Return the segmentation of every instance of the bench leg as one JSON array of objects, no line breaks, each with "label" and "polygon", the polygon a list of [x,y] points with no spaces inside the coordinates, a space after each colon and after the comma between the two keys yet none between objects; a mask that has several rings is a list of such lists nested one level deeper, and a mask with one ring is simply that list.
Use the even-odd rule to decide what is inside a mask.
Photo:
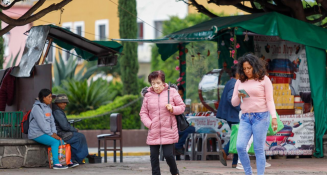
[{"label": "bench leg", "polygon": [[98,156],[101,156],[101,152],[100,149],[101,145],[101,141],[102,140],[98,139]]},{"label": "bench leg", "polygon": [[108,140],[104,139],[104,160],[106,164],[107,162],[107,141]]},{"label": "bench leg", "polygon": [[123,156],[122,143],[122,139],[120,139],[120,162],[123,162]]},{"label": "bench leg", "polygon": [[114,162],[116,162],[116,140],[114,140]]}]

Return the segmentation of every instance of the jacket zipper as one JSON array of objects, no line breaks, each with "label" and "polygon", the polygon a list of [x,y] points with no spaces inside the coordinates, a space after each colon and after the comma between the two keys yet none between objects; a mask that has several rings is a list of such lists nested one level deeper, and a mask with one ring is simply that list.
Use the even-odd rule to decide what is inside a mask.
[{"label": "jacket zipper", "polygon": [[162,145],[161,138],[161,124],[160,111],[160,94],[158,94],[158,102],[159,116],[160,130],[160,145]]}]

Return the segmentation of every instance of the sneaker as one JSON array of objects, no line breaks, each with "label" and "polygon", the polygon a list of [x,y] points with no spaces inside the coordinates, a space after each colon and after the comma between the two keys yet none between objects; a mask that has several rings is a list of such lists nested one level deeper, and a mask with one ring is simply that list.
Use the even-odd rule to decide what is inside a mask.
[{"label": "sneaker", "polygon": [[[224,151],[222,150],[223,151],[219,151],[219,159],[221,163],[225,166],[227,166],[227,163],[225,158],[223,158],[227,156],[226,155]],[[224,157],[224,155],[225,155],[225,156]]]},{"label": "sneaker", "polygon": [[68,169],[68,167],[66,166],[64,166],[60,164],[55,164],[54,166],[53,164],[53,169]]},{"label": "sneaker", "polygon": [[266,167],[271,167],[271,164],[267,163],[269,162],[266,162],[265,167],[268,168]]},{"label": "sneaker", "polygon": [[238,163],[236,167],[236,169],[243,170],[244,169],[241,163]]},{"label": "sneaker", "polygon": [[68,163],[68,168],[73,168],[79,166],[79,164],[77,163],[70,163],[69,165]]}]

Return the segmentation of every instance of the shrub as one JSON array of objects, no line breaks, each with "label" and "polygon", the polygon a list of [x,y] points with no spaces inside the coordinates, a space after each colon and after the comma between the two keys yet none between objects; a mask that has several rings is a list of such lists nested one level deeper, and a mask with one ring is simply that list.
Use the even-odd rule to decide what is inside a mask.
[{"label": "shrub", "polygon": [[110,114],[105,114],[123,106],[136,100],[136,102],[128,106],[111,113],[119,113],[123,115],[122,121],[122,125],[123,129],[140,129],[141,123],[139,115],[140,110],[142,102],[141,97],[134,95],[126,95],[121,97],[117,97],[113,102],[102,106],[95,110],[92,110],[80,113],[80,115],[68,115],[67,118],[70,119],[76,119],[81,118],[83,120],[75,124],[75,127],[82,130],[89,129],[110,129]]},{"label": "shrub", "polygon": [[63,93],[67,95],[69,100],[69,104],[67,105],[66,110],[68,114],[78,114],[78,113],[99,108],[102,105],[108,104],[110,101],[110,90],[108,84],[105,80],[99,79],[95,81],[91,81],[89,85],[88,86],[87,80],[82,81],[70,80],[63,80],[62,83],[62,87],[58,87],[53,88],[54,92],[55,93],[60,94],[58,93]]}]

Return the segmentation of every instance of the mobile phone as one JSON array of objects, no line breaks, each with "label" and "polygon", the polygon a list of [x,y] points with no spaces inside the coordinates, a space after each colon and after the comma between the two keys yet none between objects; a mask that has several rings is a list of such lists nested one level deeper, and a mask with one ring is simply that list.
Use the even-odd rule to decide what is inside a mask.
[{"label": "mobile phone", "polygon": [[240,94],[241,93],[242,93],[246,95],[244,98],[246,98],[250,97],[248,93],[243,89],[238,90]]}]

